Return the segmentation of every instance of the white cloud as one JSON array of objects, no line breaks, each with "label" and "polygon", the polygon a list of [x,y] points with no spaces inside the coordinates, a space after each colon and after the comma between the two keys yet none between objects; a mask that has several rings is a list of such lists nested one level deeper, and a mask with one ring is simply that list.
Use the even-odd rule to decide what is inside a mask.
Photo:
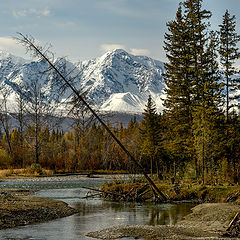
[{"label": "white cloud", "polygon": [[0,50],[8,52],[18,56],[26,57],[25,51],[26,52],[24,47],[21,45],[17,44],[17,41],[14,39],[10,37],[0,37]]},{"label": "white cloud", "polygon": [[150,56],[151,54],[151,53],[148,49],[144,49],[130,48],[130,49],[125,46],[126,45],[116,44],[102,44],[100,47],[101,54],[102,53],[104,53],[108,51],[112,51],[116,49],[122,49],[128,52],[133,55],[140,56],[138,55],[145,56]]},{"label": "white cloud", "polygon": [[51,12],[50,11],[49,9],[45,9],[41,11],[41,14],[44,16],[49,16]]},{"label": "white cloud", "polygon": [[102,53],[104,53],[108,51],[112,51],[116,49],[122,49],[128,51],[128,48],[127,50],[126,46],[119,44],[102,44],[100,47],[101,54]]},{"label": "white cloud", "polygon": [[27,11],[26,10],[22,10],[16,11],[14,10],[12,14],[13,14],[13,16],[17,18],[20,17],[25,17],[27,13]]},{"label": "white cloud", "polygon": [[11,48],[15,48],[17,45],[16,41],[12,38],[8,37],[0,37],[0,49],[3,50],[5,48],[9,48],[7,49]]},{"label": "white cloud", "polygon": [[147,49],[141,49],[131,48],[130,51],[130,53],[137,56],[141,55],[142,56],[150,56],[151,54],[151,52]]},{"label": "white cloud", "polygon": [[14,17],[18,18],[22,17],[26,17],[27,15],[31,15],[39,17],[44,16],[49,16],[51,13],[51,11],[47,8],[39,10],[40,9],[31,8],[30,9],[18,10],[14,10],[12,13]]}]

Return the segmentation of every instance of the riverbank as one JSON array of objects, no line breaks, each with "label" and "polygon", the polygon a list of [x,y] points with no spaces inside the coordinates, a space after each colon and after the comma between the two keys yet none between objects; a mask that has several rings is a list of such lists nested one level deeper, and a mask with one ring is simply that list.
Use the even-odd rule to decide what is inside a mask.
[{"label": "riverbank", "polygon": [[[209,202],[240,202],[240,186],[227,183],[216,185],[204,185],[196,183],[180,183],[172,184],[168,182],[156,180],[155,184],[167,199],[163,201],[173,202],[184,201],[200,203]],[[126,181],[118,180],[104,183],[101,188],[104,193],[102,198],[109,200],[116,200],[144,202],[162,202],[161,195],[158,199],[155,193],[151,190],[151,186],[143,179],[131,181]]]},{"label": "riverbank", "polygon": [[119,239],[129,237],[133,238],[148,239],[148,240],[153,239],[170,239],[175,240],[190,239],[194,240],[201,239],[212,239],[210,240],[219,239],[230,239],[221,237],[222,233],[223,234],[236,212],[240,211],[240,205],[235,203],[206,203],[195,206],[192,210],[192,213],[186,216],[183,220],[179,221],[176,225],[168,226],[145,226],[147,225],[141,226],[140,225],[134,226],[119,226],[110,228],[95,232],[90,232],[87,236],[94,238],[103,239]]},{"label": "riverbank", "polygon": [[[210,200],[210,196],[216,196],[223,201],[226,201],[226,196],[230,201],[234,200],[234,203],[207,203],[196,206],[193,210],[193,215],[189,215],[183,220],[176,225],[166,226],[148,226],[144,225],[132,226],[120,226],[91,233],[88,236],[94,237],[100,239],[113,239],[125,237],[130,237],[144,239],[204,239],[224,239],[219,237],[231,220],[236,212],[240,211],[238,196],[236,193],[237,186],[229,186],[229,188],[224,186],[218,186],[221,190],[210,190],[208,186],[192,186],[192,188],[188,185],[185,186],[181,185],[177,190],[173,189],[174,185],[165,185],[164,193],[173,197],[180,189],[180,196],[190,196],[185,194],[186,189],[190,189],[188,192],[194,191],[197,195],[190,195],[200,197],[206,201]],[[52,220],[56,218],[70,215],[73,213],[64,210],[67,204],[60,202],[61,206],[56,203],[57,201],[35,198],[25,196],[32,191],[15,190],[11,192],[10,190],[0,190],[0,200],[1,198],[0,206],[2,206],[2,201],[6,203],[4,208],[0,210],[4,218],[0,218],[1,222],[5,223],[5,227],[0,228],[6,228]],[[116,185],[119,188],[130,176],[122,176],[116,180],[108,175],[104,176],[97,176],[95,178],[79,176],[61,176],[21,179],[2,179],[2,188],[12,186],[12,187],[32,189],[41,189],[46,183],[56,188],[63,183],[67,186],[76,186],[78,189],[80,184],[85,187],[87,179],[87,185],[92,186],[95,181],[98,181],[98,184],[111,181],[107,186],[112,186]],[[99,230],[91,226],[82,236],[91,231]],[[128,184],[130,189],[129,192],[134,193],[133,185]],[[209,229],[208,226],[213,226],[213,229]],[[51,201],[53,205],[51,208],[51,203],[46,201]],[[108,226],[110,225],[104,225],[102,229]],[[174,195],[170,195],[169,191],[173,193]],[[200,189],[200,193],[196,190]],[[24,219],[24,215],[28,216]],[[16,222],[21,224],[16,225]],[[139,184],[146,184],[140,182]],[[39,203],[43,200],[45,202]],[[133,222],[129,224],[135,224]]]},{"label": "riverbank", "polygon": [[42,169],[40,165],[38,169],[29,167],[20,169],[0,169],[0,179],[22,178],[30,178],[47,177],[51,177],[72,176],[85,176],[92,177],[100,175],[100,176],[105,175],[116,175],[114,176],[126,174],[127,176],[127,172],[123,170],[119,171],[104,170],[83,170],[75,172],[71,172],[61,171],[56,172],[52,170]]},{"label": "riverbank", "polygon": [[[192,209],[192,213],[188,215],[182,220],[175,225],[167,226],[139,226],[119,226],[110,228],[95,232],[91,232],[87,236],[100,239],[115,239],[128,237],[151,240],[156,239],[171,239],[175,240],[190,239],[230,239],[222,237],[226,230],[230,222],[240,210],[240,189],[238,185],[226,184],[220,184],[216,186],[206,185],[205,186],[195,183],[188,184],[184,183],[172,184],[160,181],[156,183],[158,187],[167,198],[169,202],[181,202],[188,201],[198,203],[200,204]],[[142,181],[131,181],[127,182],[119,181],[108,183],[106,183],[101,187],[104,192],[103,196],[105,199],[120,200],[128,199],[131,201],[137,201],[141,202],[148,201],[152,202],[157,200],[155,194],[153,194],[149,185]]]},{"label": "riverbank", "polygon": [[76,210],[70,207],[65,203],[60,201],[34,197],[26,196],[34,192],[27,190],[9,190],[3,189],[5,190],[0,190],[0,229],[12,228],[18,226],[22,226],[30,224],[44,222],[72,215],[72,214],[76,213]]}]

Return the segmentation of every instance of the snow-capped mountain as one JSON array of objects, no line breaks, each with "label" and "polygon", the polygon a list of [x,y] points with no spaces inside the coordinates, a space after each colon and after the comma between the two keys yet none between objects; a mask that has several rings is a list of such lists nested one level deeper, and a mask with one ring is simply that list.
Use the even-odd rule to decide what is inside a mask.
[{"label": "snow-capped mountain", "polygon": [[[71,72],[72,76],[78,76],[74,80],[76,88],[86,93],[89,101],[103,111],[114,111],[121,112],[138,113],[142,112],[145,107],[149,94],[151,94],[152,98],[156,105],[159,112],[162,108],[162,104],[161,97],[164,86],[162,75],[164,71],[164,65],[161,61],[154,60],[148,57],[132,55],[121,49],[117,49],[109,52],[98,58],[88,61],[84,61],[77,65],[70,62],[66,62],[66,74],[73,69],[75,70]],[[45,61],[27,61],[4,52],[0,52],[0,88],[1,92],[5,89],[8,94],[8,100],[11,104],[10,105],[14,104],[15,98],[24,88],[28,87],[27,91],[31,94],[31,83],[36,82],[41,86],[42,91],[48,99],[53,100],[56,93],[55,88],[52,82],[53,73],[42,74],[48,67]],[[67,99],[71,91],[67,91],[62,93],[59,100],[63,102]],[[57,61],[56,65],[61,65],[61,61]]]}]

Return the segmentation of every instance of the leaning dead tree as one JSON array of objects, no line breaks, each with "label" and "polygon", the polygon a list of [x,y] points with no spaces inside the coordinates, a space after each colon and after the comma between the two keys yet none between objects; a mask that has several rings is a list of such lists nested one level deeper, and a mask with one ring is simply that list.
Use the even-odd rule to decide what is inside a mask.
[{"label": "leaning dead tree", "polygon": [[72,84],[70,79],[68,79],[69,74],[65,74],[58,68],[56,63],[54,63],[54,55],[49,51],[49,47],[47,46],[44,48],[36,43],[35,39],[33,37],[19,33],[18,34],[19,37],[17,39],[19,43],[25,46],[27,52],[30,52],[33,57],[39,58],[39,61],[45,61],[48,63],[50,71],[53,71],[56,76],[55,80],[56,82],[56,86],[61,87],[58,89],[69,89],[73,92],[74,97],[81,101],[89,110],[93,115],[101,124],[121,148],[127,155],[132,162],[133,162],[149,183],[152,188],[153,193],[163,200],[167,200],[166,196],[164,195],[149,176],[143,167],[125,147],[110,129],[105,123],[93,109],[85,100],[79,91],[75,88],[74,84]]}]

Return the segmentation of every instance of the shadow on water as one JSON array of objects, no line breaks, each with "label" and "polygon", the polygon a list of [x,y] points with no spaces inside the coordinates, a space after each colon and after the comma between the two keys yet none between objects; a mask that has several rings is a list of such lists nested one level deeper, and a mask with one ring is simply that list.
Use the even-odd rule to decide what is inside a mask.
[{"label": "shadow on water", "polygon": [[[150,203],[146,204],[105,201],[98,199],[82,199],[87,193],[86,189],[81,188],[81,186],[89,186],[98,185],[102,183],[101,181],[92,182],[88,180],[82,181],[62,182],[48,182],[36,183],[32,182],[10,183],[8,188],[40,189],[40,191],[36,192],[35,196],[61,200],[66,202],[71,206],[79,210],[79,213],[72,216],[44,223],[4,230],[0,230],[0,239],[7,239],[56,240],[78,240],[76,239],[88,240],[92,239],[85,236],[88,232],[94,231],[118,225],[165,225],[163,224],[173,225],[179,220],[189,213],[194,205],[192,204],[154,204]],[[5,183],[5,188],[7,188],[8,183]]]}]

